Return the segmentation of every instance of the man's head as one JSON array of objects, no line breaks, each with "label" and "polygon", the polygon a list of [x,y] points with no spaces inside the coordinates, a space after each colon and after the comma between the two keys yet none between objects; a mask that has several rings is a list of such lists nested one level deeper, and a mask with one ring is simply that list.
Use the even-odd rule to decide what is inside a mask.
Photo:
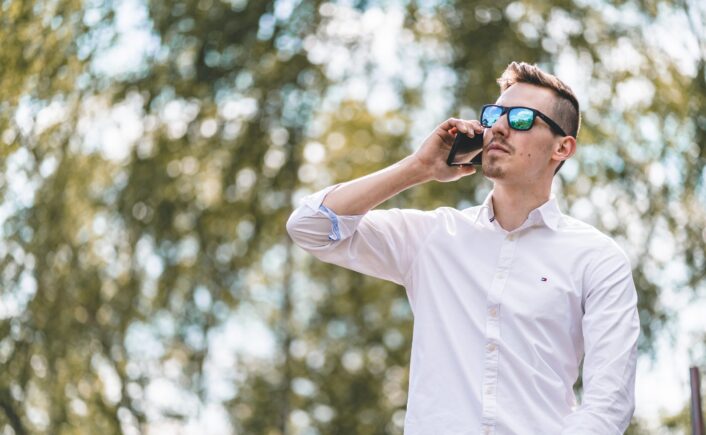
[{"label": "man's head", "polygon": [[553,75],[548,74],[531,64],[512,62],[498,80],[502,93],[495,104],[507,107],[522,106],[535,110],[534,120],[529,129],[523,131],[512,128],[507,116],[517,114],[504,112],[491,127],[486,129],[483,168],[485,176],[497,181],[501,180],[525,182],[530,183],[540,177],[552,177],[559,169],[565,160],[574,154],[576,146],[576,138],[580,125],[579,105],[575,95],[569,87]]}]

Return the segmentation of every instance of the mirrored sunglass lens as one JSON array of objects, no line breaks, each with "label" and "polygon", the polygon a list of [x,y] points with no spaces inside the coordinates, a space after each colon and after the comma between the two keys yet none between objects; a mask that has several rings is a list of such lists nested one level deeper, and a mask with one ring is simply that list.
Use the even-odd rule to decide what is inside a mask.
[{"label": "mirrored sunglass lens", "polygon": [[526,130],[530,129],[533,123],[534,117],[534,113],[530,110],[522,108],[510,110],[508,117],[509,117],[509,122],[511,127],[518,130]]},{"label": "mirrored sunglass lens", "polygon": [[485,108],[482,114],[481,122],[484,127],[491,127],[500,117],[502,112],[502,108],[494,106],[490,106]]}]

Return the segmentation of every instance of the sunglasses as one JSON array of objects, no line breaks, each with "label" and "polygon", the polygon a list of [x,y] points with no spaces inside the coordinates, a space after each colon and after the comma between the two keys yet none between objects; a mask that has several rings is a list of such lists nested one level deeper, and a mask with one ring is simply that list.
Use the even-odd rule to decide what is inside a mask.
[{"label": "sunglasses", "polygon": [[481,113],[481,117],[480,121],[483,127],[488,128],[492,127],[504,114],[508,113],[508,124],[513,129],[521,131],[527,131],[533,126],[535,118],[538,116],[548,124],[551,129],[562,136],[568,136],[557,123],[547,116],[539,111],[531,108],[518,106],[508,107],[492,104],[488,104],[483,106]]}]

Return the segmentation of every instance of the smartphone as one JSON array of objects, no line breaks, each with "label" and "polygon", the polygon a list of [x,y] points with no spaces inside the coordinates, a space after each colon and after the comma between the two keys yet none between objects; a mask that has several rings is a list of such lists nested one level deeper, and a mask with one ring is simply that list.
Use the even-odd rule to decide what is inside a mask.
[{"label": "smartphone", "polygon": [[465,134],[459,131],[455,138],[447,160],[447,165],[452,166],[479,165],[483,164],[482,163],[483,133],[476,133],[474,137],[470,138]]}]

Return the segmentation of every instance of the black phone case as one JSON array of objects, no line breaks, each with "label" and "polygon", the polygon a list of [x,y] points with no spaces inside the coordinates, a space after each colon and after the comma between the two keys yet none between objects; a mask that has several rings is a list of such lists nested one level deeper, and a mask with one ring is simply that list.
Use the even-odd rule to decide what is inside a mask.
[{"label": "black phone case", "polygon": [[477,133],[474,137],[470,138],[465,133],[458,132],[455,138],[447,160],[447,165],[452,166],[461,166],[469,164],[474,165],[482,165],[482,152],[477,155],[468,163],[463,164],[453,163],[455,157],[457,153],[465,153],[474,151],[483,148],[483,134]]}]

